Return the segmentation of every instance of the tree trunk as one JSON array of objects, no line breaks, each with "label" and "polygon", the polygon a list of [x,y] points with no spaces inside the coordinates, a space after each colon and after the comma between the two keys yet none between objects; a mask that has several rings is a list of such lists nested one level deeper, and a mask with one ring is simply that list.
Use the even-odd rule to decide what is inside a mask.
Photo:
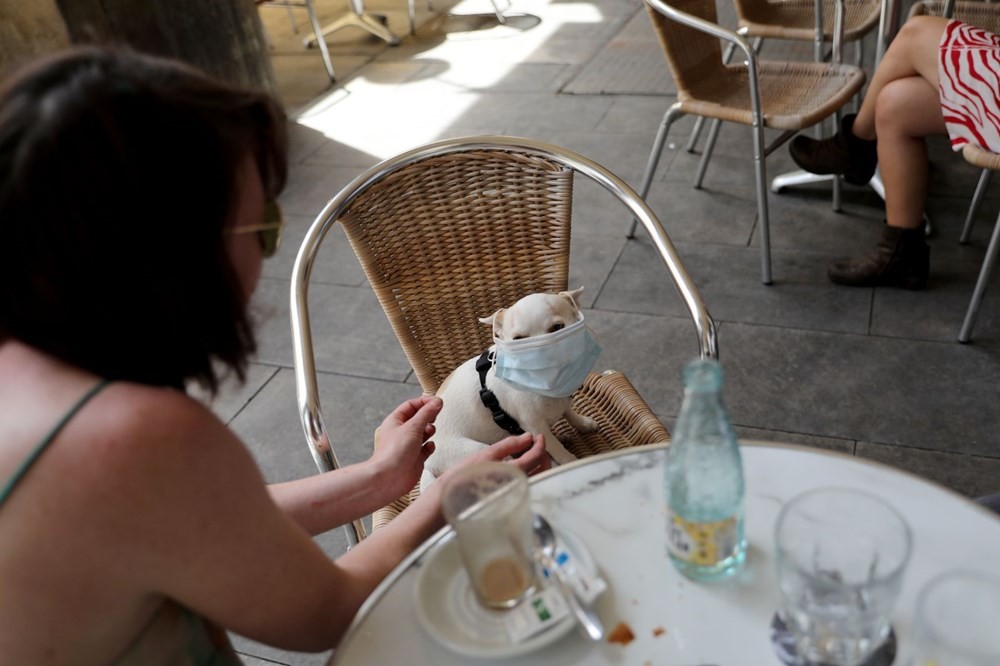
[{"label": "tree trunk", "polygon": [[242,86],[276,92],[267,44],[254,0],[55,0],[73,42],[87,42],[125,44],[140,52],[178,59],[193,65],[219,79]]}]

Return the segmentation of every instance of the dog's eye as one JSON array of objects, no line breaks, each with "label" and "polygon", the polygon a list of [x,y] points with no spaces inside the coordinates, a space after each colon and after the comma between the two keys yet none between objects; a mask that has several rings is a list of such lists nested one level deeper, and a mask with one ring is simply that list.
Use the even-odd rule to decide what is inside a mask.
[{"label": "dog's eye", "polygon": [[513,338],[513,340],[518,340],[523,339],[527,336],[523,335],[515,335]]},{"label": "dog's eye", "polygon": [[556,323],[551,326],[548,332],[553,333],[563,329],[565,324],[561,323]]}]

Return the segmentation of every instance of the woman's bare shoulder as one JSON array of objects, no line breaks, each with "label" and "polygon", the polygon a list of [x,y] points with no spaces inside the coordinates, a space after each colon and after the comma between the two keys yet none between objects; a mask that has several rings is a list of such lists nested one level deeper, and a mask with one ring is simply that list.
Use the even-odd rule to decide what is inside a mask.
[{"label": "woman's bare shoulder", "polygon": [[95,405],[81,421],[81,438],[88,442],[87,454],[97,457],[106,470],[121,475],[144,477],[151,476],[163,480],[173,475],[189,479],[215,471],[222,466],[256,470],[247,451],[240,441],[206,405],[178,390],[125,383],[110,383],[95,399]]}]

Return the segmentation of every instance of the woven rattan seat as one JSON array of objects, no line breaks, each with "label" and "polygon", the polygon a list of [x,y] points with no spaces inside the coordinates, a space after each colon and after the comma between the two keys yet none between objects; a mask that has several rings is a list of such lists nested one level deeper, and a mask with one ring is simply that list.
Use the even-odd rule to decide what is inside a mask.
[{"label": "woven rattan seat", "polygon": [[[734,0],[738,20],[739,32],[749,37],[755,37],[803,41],[814,41],[816,34],[815,3],[811,0],[786,0],[782,1],[756,0]],[[846,0],[845,7],[843,40],[848,41],[860,40],[879,23],[881,6],[880,0]],[[832,41],[836,2],[832,0],[823,0],[823,28],[825,41]]]},{"label": "woven rattan seat", "polygon": [[[389,159],[359,177],[332,200],[313,223],[301,247],[292,280],[292,326],[299,405],[309,445],[321,472],[336,467],[319,408],[307,307],[308,275],[324,234],[339,220],[425,393],[434,393],[454,368],[491,345],[491,330],[477,321],[528,294],[568,289],[573,177],[587,177],[601,184],[624,204],[623,214],[640,216],[694,321],[700,356],[717,356],[714,325],[659,221],[629,186],[600,166],[572,152],[544,143],[506,137],[474,137],[440,142]],[[562,421],[552,430],[577,457],[668,440],[669,433],[622,372],[591,374],[573,397],[574,410],[597,420],[598,431],[583,435]],[[415,497],[416,490],[373,515],[373,529],[385,524]]]},{"label": "woven rattan seat", "polygon": [[[850,100],[864,78],[858,69],[851,66],[833,66],[823,63],[758,61],[760,95],[765,127],[780,130],[797,130],[811,126],[830,116]],[[740,65],[724,65],[707,77],[695,80],[690,90],[679,90],[680,110],[686,113],[749,125],[754,122],[747,67]]]},{"label": "woven rattan seat", "polygon": [[[714,0],[646,0],[646,6],[677,87],[679,100],[667,109],[653,143],[639,192],[644,198],[649,191],[670,126],[678,118],[687,114],[750,125],[753,133],[753,152],[756,180],[761,257],[761,279],[764,284],[771,284],[770,239],[765,157],[800,129],[810,126],[833,114],[859,91],[865,80],[864,72],[855,66],[832,63],[759,61],[755,51],[744,37],[718,26]],[[734,45],[743,52],[747,63],[736,65],[724,64],[719,39]],[[768,147],[763,146],[765,127],[785,131]],[[694,186],[700,187],[711,149],[705,149]],[[717,126],[708,142],[713,145]]]}]

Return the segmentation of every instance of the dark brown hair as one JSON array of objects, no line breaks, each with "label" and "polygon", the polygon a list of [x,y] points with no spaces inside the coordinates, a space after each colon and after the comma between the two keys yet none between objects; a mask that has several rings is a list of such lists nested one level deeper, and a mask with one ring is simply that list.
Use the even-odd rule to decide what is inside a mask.
[{"label": "dark brown hair", "polygon": [[11,337],[105,378],[179,387],[192,378],[214,392],[219,384],[213,359],[232,368],[242,380],[248,357],[256,348],[242,292],[226,252],[223,229],[234,214],[239,166],[247,155],[255,157],[267,196],[275,197],[284,186],[287,166],[284,114],[271,96],[222,84],[180,63],[110,48],[80,47],[40,60],[19,71],[0,90],[0,341]]}]

